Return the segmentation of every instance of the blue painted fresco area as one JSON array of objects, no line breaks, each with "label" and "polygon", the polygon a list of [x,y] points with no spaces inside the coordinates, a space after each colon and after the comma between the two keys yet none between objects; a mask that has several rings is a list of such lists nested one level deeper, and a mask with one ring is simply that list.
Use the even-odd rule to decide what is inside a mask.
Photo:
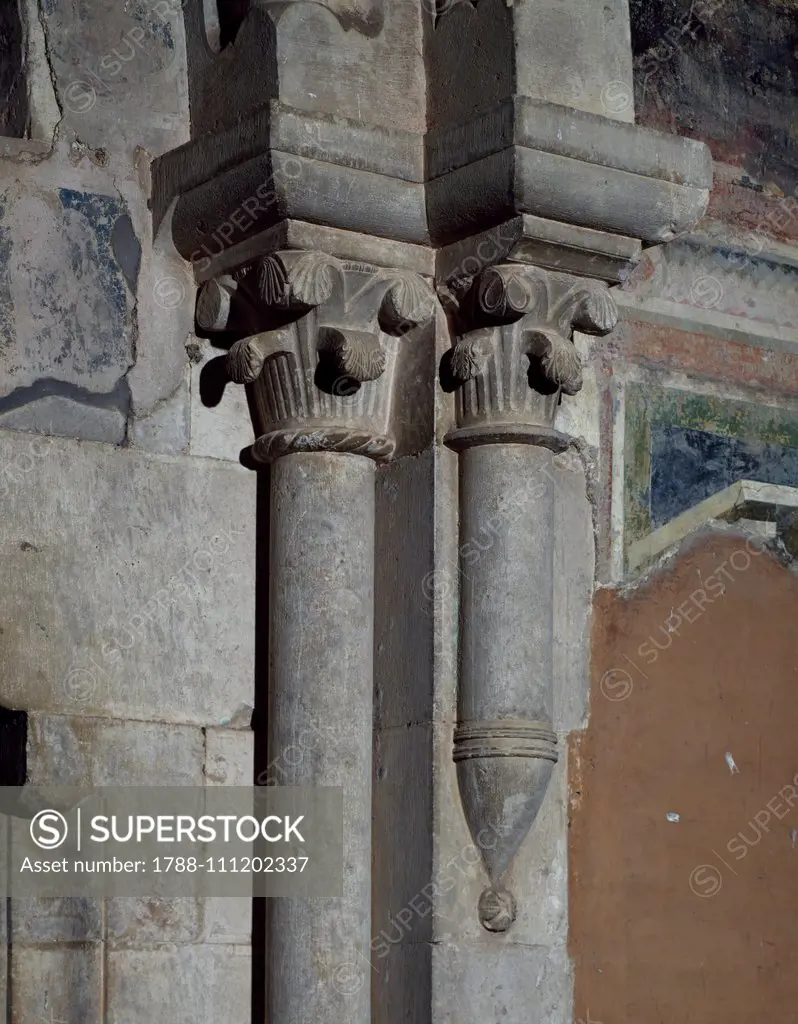
[{"label": "blue painted fresco area", "polygon": [[118,443],[123,438],[131,401],[126,375],[135,361],[135,301],[141,250],[125,203],[122,198],[60,188],[54,193],[11,185],[0,193],[0,427],[27,430],[38,430]]},{"label": "blue painted fresco area", "polygon": [[651,433],[651,471],[650,500],[651,522],[653,528],[663,525],[692,506],[741,479],[746,479],[798,487],[798,449],[775,443],[724,436],[704,431],[673,426],[656,426]]},{"label": "blue painted fresco area", "polygon": [[95,251],[87,252],[80,243],[73,242],[72,269],[77,279],[83,275],[86,258],[94,265],[103,292],[109,302],[114,327],[121,332],[128,313],[128,303],[124,278],[113,252],[112,243],[113,230],[118,219],[128,214],[121,200],[90,193],[83,193],[68,189],[58,189],[63,209],[76,211],[83,215],[90,225]]}]

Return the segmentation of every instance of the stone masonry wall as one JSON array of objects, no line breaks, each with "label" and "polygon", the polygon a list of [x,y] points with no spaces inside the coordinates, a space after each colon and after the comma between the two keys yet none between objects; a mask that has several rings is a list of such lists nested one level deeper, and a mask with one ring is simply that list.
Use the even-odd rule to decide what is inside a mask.
[{"label": "stone masonry wall", "polygon": [[[238,451],[252,439],[245,399],[228,394],[210,411],[200,397],[203,368],[219,354],[192,335],[194,287],[165,237],[152,238],[149,204],[150,161],[190,137],[183,15],[178,1],[44,0],[4,11],[0,35],[26,52],[3,67],[18,86],[23,63],[26,104],[6,105],[0,119],[0,295],[0,481],[5,525],[0,543],[5,580],[0,601],[0,704],[29,710],[28,781],[86,785],[248,785],[252,782],[255,478],[237,463]],[[96,1022],[245,1020],[250,1012],[250,902],[220,899],[10,901],[8,1019]]]}]

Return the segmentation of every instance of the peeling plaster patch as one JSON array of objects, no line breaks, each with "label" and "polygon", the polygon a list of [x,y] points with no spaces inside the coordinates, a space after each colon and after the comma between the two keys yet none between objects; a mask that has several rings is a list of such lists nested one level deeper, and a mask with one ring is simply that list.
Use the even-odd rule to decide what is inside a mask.
[{"label": "peeling plaster patch", "polygon": [[793,409],[685,390],[681,388],[631,383],[625,390],[623,496],[624,520],[623,535],[626,548],[688,508],[743,477],[764,482],[791,485],[798,485],[798,416]]},{"label": "peeling plaster patch", "polygon": [[160,15],[156,18],[152,17],[152,3],[136,3],[130,15],[141,23],[150,38],[160,40],[167,49],[174,52],[175,45],[170,22],[164,20]]},{"label": "peeling plaster patch", "polygon": [[79,277],[85,272],[83,262],[88,255],[97,272],[102,290],[111,301],[111,313],[115,326],[122,326],[120,321],[127,311],[127,302],[119,266],[115,258],[112,246],[112,235],[118,219],[127,216],[121,201],[110,197],[59,188],[59,195],[65,211],[74,210],[81,214],[90,225],[96,247],[96,256],[82,248],[79,242],[72,243],[73,261],[72,268]]},{"label": "peeling plaster patch", "polygon": [[798,149],[794,127],[794,112],[798,88],[795,57],[798,40],[798,28],[794,0],[785,3],[743,0],[715,0],[698,4],[695,0],[632,0],[630,5],[632,42],[635,56],[635,106],[640,123],[701,139],[709,144],[715,158],[744,168],[754,188],[791,193],[798,182]]},{"label": "peeling plaster patch", "polygon": [[729,768],[731,774],[739,774],[739,769],[736,764],[731,752],[725,752],[725,760]]},{"label": "peeling plaster patch", "polygon": [[47,430],[79,437],[116,442],[123,439],[130,406],[130,394],[125,377],[135,360],[136,315],[135,294],[141,250],[122,198],[66,189],[52,191],[10,186],[0,200],[0,417],[2,424],[16,429]]}]

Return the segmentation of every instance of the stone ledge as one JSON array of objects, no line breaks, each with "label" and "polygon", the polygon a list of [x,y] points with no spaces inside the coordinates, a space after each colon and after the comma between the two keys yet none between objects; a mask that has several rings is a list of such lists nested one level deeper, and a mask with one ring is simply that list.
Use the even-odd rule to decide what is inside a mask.
[{"label": "stone ledge", "polygon": [[715,520],[730,522],[748,520],[772,529],[763,531],[765,536],[775,535],[777,531],[776,517],[783,513],[792,514],[798,511],[798,488],[747,480],[740,480],[692,507],[666,524],[630,546],[627,557],[629,570],[639,569],[670,548],[678,544],[688,536]]},{"label": "stone ledge", "polygon": [[467,124],[433,129],[426,136],[323,115],[308,115],[272,101],[234,128],[193,141],[154,161],[153,215],[156,227],[177,197],[173,226],[175,244],[185,258],[194,260],[212,244],[217,254],[288,218],[434,248],[463,239],[522,213],[651,242],[662,242],[691,227],[706,210],[712,178],[711,159],[706,145],[554,104],[517,96]]}]

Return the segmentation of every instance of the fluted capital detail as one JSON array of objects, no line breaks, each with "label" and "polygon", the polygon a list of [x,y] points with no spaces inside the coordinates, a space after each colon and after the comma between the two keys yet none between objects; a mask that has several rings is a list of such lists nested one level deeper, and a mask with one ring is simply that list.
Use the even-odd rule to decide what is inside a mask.
[{"label": "fluted capital detail", "polygon": [[582,387],[582,363],[573,342],[574,329],[593,335],[606,335],[617,324],[618,314],[614,300],[603,282],[586,280],[522,264],[508,263],[491,266],[476,277],[454,316],[459,338],[451,351],[450,372],[458,392],[458,429],[475,428],[480,422],[488,426],[522,423],[551,429],[560,395],[576,395]]},{"label": "fluted capital detail", "polygon": [[281,250],[269,253],[204,283],[197,300],[197,321],[202,330],[236,336],[225,361],[230,381],[250,386],[258,439],[251,450],[256,461],[267,462],[294,451],[338,451],[365,455],[377,459],[391,458],[395,445],[390,423],[398,357],[404,336],[435,318],[437,298],[430,284],[418,275],[353,261],[345,261],[319,251]]}]

